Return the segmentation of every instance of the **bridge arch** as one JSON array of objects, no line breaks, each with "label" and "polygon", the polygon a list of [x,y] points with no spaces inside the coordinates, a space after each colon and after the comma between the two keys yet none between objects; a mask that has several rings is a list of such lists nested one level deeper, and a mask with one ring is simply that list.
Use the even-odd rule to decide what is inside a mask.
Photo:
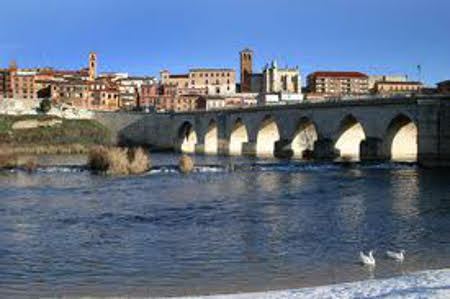
[{"label": "bridge arch", "polygon": [[215,119],[211,119],[204,137],[205,153],[205,154],[216,155],[218,152],[218,127],[217,123]]},{"label": "bridge arch", "polygon": [[361,142],[366,139],[366,134],[364,129],[362,125],[353,114],[348,114],[340,122],[334,138],[335,143],[334,147],[338,151],[341,158],[354,159],[360,159],[360,150]]},{"label": "bridge arch", "polygon": [[312,157],[313,152],[315,143],[318,138],[318,134],[315,123],[308,117],[302,117],[299,121],[291,143],[291,149],[293,153],[293,157],[301,159],[308,158]]},{"label": "bridge arch", "polygon": [[243,143],[245,143],[249,142],[249,138],[247,128],[245,124],[241,118],[237,118],[237,119],[234,123],[231,131],[229,143],[229,154],[233,156],[237,156],[242,155],[242,147]]},{"label": "bridge arch", "polygon": [[386,156],[394,160],[404,160],[413,161],[417,160],[418,146],[418,131],[416,123],[410,117],[402,113],[394,117],[387,128],[383,141],[383,149]]},{"label": "bridge arch", "polygon": [[186,153],[195,153],[195,147],[197,143],[197,135],[191,122],[187,121],[186,121],[179,127],[178,134],[178,143],[180,144],[180,148],[181,152]]},{"label": "bridge arch", "polygon": [[257,156],[268,157],[273,157],[275,153],[275,143],[280,140],[280,134],[278,126],[274,117],[270,115],[266,115],[263,119],[259,128],[257,135],[256,146],[256,150]]}]

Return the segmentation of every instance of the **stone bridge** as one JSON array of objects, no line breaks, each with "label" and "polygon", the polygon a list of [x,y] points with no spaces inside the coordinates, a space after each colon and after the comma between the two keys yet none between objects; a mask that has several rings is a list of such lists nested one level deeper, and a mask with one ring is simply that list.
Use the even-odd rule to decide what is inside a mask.
[{"label": "stone bridge", "polygon": [[229,110],[163,114],[97,114],[96,118],[116,132],[118,142],[148,145],[155,148],[201,154],[221,155],[272,156],[286,158],[298,158],[333,159],[337,158],[369,160],[388,160],[392,159],[417,160],[423,166],[450,166],[450,97],[436,96],[427,97],[347,101],[277,106],[269,106]]}]

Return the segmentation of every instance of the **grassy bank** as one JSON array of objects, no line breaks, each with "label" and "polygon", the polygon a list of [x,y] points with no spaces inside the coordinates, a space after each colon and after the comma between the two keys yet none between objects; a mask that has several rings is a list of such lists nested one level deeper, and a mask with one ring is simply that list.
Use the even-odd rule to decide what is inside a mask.
[{"label": "grassy bank", "polygon": [[19,122],[36,120],[42,122],[52,120],[57,118],[49,116],[12,116],[0,115],[0,155],[33,154],[73,154],[88,153],[93,146],[104,145],[109,145],[111,139],[109,130],[96,121],[88,120],[69,120],[63,119],[60,124],[52,126],[31,128],[27,129],[14,129],[13,125]]}]

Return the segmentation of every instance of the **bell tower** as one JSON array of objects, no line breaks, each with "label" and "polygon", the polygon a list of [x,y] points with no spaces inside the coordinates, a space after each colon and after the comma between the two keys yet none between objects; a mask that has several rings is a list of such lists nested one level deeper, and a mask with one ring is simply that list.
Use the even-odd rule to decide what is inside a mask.
[{"label": "bell tower", "polygon": [[90,54],[89,52],[89,78],[90,80],[94,80],[96,78],[97,74],[97,55],[95,52],[91,52]]},{"label": "bell tower", "polygon": [[247,48],[240,52],[240,76],[241,92],[251,92],[251,83],[252,71],[253,51]]}]

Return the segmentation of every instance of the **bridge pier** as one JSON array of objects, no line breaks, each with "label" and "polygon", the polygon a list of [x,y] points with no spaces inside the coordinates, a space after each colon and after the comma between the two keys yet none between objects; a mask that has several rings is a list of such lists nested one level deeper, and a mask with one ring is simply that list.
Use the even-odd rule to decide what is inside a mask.
[{"label": "bridge pier", "polygon": [[340,156],[339,155],[338,151],[334,148],[334,143],[331,139],[325,138],[321,138],[317,140],[316,141],[314,145],[314,154],[313,152],[314,159],[323,160],[332,160]]},{"label": "bridge pier", "polygon": [[242,143],[242,156],[255,157],[257,156],[257,143],[255,142],[248,142],[246,143]]},{"label": "bridge pier", "polygon": [[292,141],[293,140],[287,139],[283,139],[276,142],[275,143],[274,157],[285,159],[290,158],[294,155],[294,152],[291,147]]},{"label": "bridge pier", "polygon": [[197,143],[196,145],[195,143],[195,154],[200,155],[204,155],[205,153],[205,144],[201,144]]},{"label": "bridge pier", "polygon": [[230,141],[224,140],[219,140],[218,143],[218,147],[217,154],[222,156],[226,156],[230,155],[229,142]]},{"label": "bridge pier", "polygon": [[360,159],[368,161],[373,160],[387,160],[391,157],[389,157],[384,153],[383,148],[383,143],[382,139],[374,137],[366,137],[366,139],[362,141],[361,140],[360,149]]}]

